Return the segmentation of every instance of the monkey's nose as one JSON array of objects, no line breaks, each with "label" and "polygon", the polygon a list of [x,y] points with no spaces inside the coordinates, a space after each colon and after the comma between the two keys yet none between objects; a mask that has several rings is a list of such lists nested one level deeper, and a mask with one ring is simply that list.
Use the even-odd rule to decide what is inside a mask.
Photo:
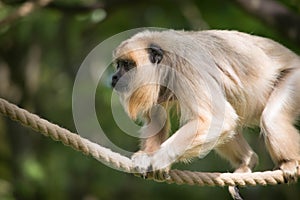
[{"label": "monkey's nose", "polygon": [[117,75],[113,75],[112,77],[112,81],[111,86],[114,88],[116,85],[119,79],[119,76]]}]

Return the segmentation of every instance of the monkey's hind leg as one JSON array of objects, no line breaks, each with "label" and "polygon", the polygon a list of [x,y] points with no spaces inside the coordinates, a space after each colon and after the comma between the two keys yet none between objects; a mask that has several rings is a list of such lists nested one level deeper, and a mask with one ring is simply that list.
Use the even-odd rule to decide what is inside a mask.
[{"label": "monkey's hind leg", "polygon": [[265,142],[272,159],[279,168],[283,171],[286,182],[293,182],[297,181],[297,173],[299,169],[300,155],[300,135],[294,125],[295,122],[300,113],[300,68],[299,70],[290,72],[285,75],[277,85],[271,95],[263,112],[261,120],[261,127],[264,133]]},{"label": "monkey's hind leg", "polygon": [[[237,133],[232,139],[216,148],[216,152],[226,159],[230,161],[231,165],[235,167],[236,168],[235,173],[242,173],[251,172],[252,170],[255,166],[257,164],[258,158],[256,154],[251,148],[246,141],[241,133]],[[238,200],[242,200],[237,187],[233,186],[229,186],[229,191],[233,199]]]}]

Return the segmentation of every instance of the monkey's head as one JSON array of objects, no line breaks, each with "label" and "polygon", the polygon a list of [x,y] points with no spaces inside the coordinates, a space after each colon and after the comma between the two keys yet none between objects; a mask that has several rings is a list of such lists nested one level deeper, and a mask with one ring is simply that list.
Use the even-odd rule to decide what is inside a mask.
[{"label": "monkey's head", "polygon": [[138,115],[147,114],[150,109],[156,104],[163,103],[172,99],[172,92],[167,88],[168,76],[169,76],[167,71],[161,67],[167,57],[167,53],[159,43],[154,38],[152,32],[142,32],[123,42],[116,48],[113,54],[116,70],[112,77],[112,86],[119,94],[124,107],[130,117],[136,119]]}]

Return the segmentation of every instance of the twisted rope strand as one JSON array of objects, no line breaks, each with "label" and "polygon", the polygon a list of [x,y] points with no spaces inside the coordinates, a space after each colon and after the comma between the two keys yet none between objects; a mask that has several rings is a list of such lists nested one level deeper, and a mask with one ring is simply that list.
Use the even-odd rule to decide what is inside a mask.
[{"label": "twisted rope strand", "polygon": [[5,100],[0,98],[0,113],[20,123],[24,126],[29,127],[34,130],[41,133],[46,136],[51,138],[56,141],[61,141],[64,145],[69,146],[76,150],[80,151],[86,155],[90,155],[96,159],[108,163],[117,168],[122,169],[127,172],[130,172],[132,163],[130,159],[121,155],[99,145],[79,136],[78,134],[73,133],[66,129],[52,123],[40,117],[14,105],[10,103]]},{"label": "twisted rope strand", "polygon": [[[5,100],[0,97],[0,113],[21,124],[43,134],[44,135],[53,139],[53,140],[62,142],[63,144],[81,152],[86,155],[90,155],[99,161],[107,163],[115,168],[129,173],[134,172],[134,168],[130,159],[117,153],[113,152],[109,149],[101,146],[86,139],[81,137],[77,134],[71,132],[40,117],[14,105]],[[170,178],[163,180],[154,180],[157,181],[164,181],[168,183],[185,184],[203,186],[236,186],[234,185],[242,186],[269,185],[275,185],[285,182],[282,170],[248,173],[216,173],[194,172],[190,171],[170,170]],[[297,175],[300,175],[299,171]]]}]

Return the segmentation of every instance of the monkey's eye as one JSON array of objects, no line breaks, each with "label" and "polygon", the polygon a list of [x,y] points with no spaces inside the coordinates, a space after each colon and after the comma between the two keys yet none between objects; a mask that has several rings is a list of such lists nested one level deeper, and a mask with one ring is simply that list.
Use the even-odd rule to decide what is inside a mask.
[{"label": "monkey's eye", "polygon": [[151,63],[156,64],[154,63],[159,64],[163,58],[163,55],[164,53],[160,46],[159,46],[155,44],[150,44],[149,49],[148,47],[149,58],[151,62]]},{"label": "monkey's eye", "polygon": [[121,69],[127,72],[128,71],[132,69],[135,65],[136,64],[132,61],[128,60],[121,60],[117,62],[117,69]]}]

